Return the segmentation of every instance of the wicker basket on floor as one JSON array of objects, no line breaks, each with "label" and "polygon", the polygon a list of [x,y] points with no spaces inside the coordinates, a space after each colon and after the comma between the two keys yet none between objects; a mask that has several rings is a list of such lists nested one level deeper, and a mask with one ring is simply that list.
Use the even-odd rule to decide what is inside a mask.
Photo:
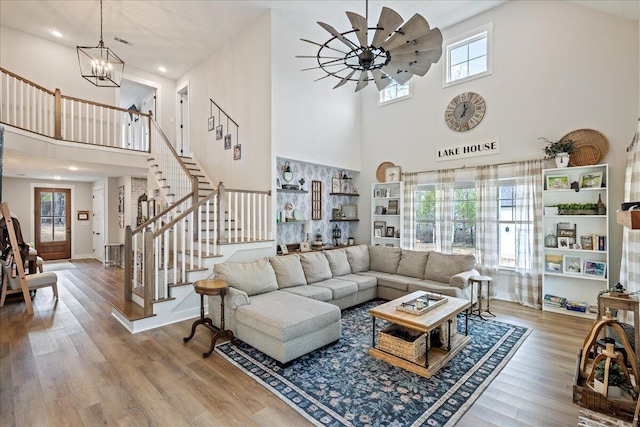
[{"label": "wicker basket on floor", "polygon": [[[418,360],[424,355],[428,348],[427,334],[422,333],[410,330],[397,325],[392,324],[379,332],[379,349],[409,361],[414,362]],[[401,334],[403,337],[396,336]]]}]

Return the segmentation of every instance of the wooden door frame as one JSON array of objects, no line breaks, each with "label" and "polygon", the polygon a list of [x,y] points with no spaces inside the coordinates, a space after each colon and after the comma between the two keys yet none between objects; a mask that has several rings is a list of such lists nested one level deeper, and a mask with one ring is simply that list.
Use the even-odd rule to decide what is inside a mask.
[{"label": "wooden door frame", "polygon": [[76,211],[75,207],[76,203],[75,198],[75,185],[71,184],[61,184],[49,182],[44,183],[42,182],[30,182],[30,189],[30,214],[29,228],[31,239],[29,240],[35,242],[35,188],[63,189],[71,191],[71,202],[70,207],[71,217],[70,221],[71,231],[71,257],[73,260],[74,254],[74,244],[73,240],[76,233],[76,222],[72,212]]}]

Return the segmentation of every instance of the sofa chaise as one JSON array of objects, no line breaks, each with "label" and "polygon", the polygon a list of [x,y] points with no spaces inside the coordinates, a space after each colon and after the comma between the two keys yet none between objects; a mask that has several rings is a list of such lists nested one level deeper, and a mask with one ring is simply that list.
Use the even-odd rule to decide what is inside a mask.
[{"label": "sofa chaise", "polygon": [[[469,299],[471,295],[468,278],[479,273],[474,268],[475,259],[474,255],[460,255],[408,250],[378,246],[357,245],[337,249],[299,253],[240,263],[227,262],[214,265],[215,277],[226,281],[230,287],[225,299],[225,327],[233,331],[236,337],[280,362],[285,364],[309,352],[338,340],[341,334],[341,310],[378,297],[390,300],[418,290],[430,291],[449,296]],[[210,316],[215,324],[220,318],[220,296],[209,296]]]}]

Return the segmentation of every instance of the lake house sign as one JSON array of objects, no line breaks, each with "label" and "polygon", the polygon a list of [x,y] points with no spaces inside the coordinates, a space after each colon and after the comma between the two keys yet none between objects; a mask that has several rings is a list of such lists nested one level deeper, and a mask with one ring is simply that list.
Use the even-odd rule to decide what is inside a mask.
[{"label": "lake house sign", "polygon": [[440,147],[436,148],[436,160],[439,161],[451,160],[469,157],[500,153],[500,140],[497,138],[486,141],[462,144],[453,146]]}]

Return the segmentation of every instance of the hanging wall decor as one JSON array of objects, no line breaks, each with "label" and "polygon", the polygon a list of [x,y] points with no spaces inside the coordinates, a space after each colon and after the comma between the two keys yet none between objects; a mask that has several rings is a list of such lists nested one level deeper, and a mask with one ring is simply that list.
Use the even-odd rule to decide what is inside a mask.
[{"label": "hanging wall decor", "polygon": [[224,149],[227,150],[231,149],[231,134],[227,134],[224,138]]},{"label": "hanging wall decor", "polygon": [[[239,147],[239,125],[214,101],[210,98],[211,117],[213,117],[213,107],[217,108],[218,112],[218,125],[216,128],[216,140],[220,140],[224,138],[224,150],[230,150],[232,146],[232,133],[230,123],[234,125],[236,130],[236,147]],[[240,148],[234,148],[234,160],[240,160]],[[226,134],[224,134],[223,117],[226,118],[227,125],[226,130]]]},{"label": "hanging wall decor", "polygon": [[208,120],[208,131],[212,131],[214,129],[214,125],[215,121],[213,116],[210,116]]},{"label": "hanging wall decor", "polygon": [[234,160],[240,160],[241,158],[241,146],[240,144],[236,144],[234,147]]}]

